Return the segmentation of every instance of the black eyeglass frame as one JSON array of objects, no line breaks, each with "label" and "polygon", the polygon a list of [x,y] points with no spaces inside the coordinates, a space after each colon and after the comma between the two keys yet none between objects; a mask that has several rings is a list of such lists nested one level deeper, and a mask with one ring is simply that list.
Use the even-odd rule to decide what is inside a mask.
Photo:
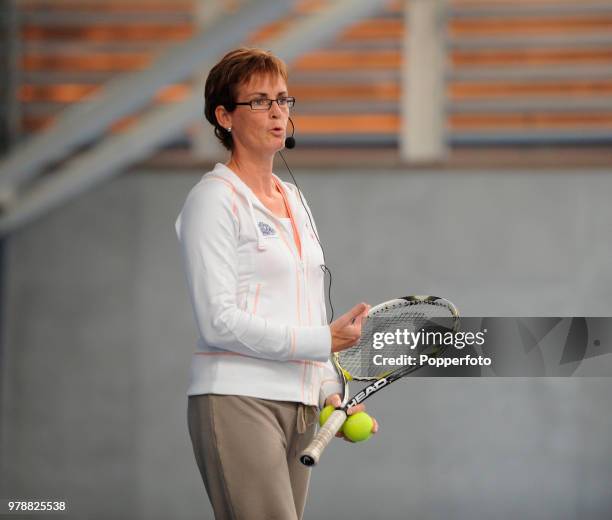
[{"label": "black eyeglass frame", "polygon": [[[282,109],[286,107],[291,110],[295,104],[295,97],[291,96],[285,96],[275,99],[259,98],[252,100],[248,102],[237,102],[233,104],[239,106],[250,106],[251,110],[256,111],[268,111],[272,108],[272,103],[276,101],[277,105]],[[260,103],[264,101],[267,101],[267,106],[265,105],[255,108],[253,103]],[[284,100],[285,104],[281,105],[280,100]]]}]

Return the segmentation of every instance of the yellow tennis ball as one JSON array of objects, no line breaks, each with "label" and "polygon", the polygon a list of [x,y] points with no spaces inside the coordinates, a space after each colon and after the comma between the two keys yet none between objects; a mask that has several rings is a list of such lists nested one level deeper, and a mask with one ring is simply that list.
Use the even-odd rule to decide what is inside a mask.
[{"label": "yellow tennis ball", "polygon": [[349,416],[345,422],[343,428],[344,435],[350,440],[354,442],[359,442],[364,441],[370,438],[372,434],[373,420],[366,412],[359,412]]},{"label": "yellow tennis ball", "polygon": [[335,410],[334,406],[330,405],[326,405],[321,411],[319,415],[319,420],[320,426],[323,426],[331,414]]}]

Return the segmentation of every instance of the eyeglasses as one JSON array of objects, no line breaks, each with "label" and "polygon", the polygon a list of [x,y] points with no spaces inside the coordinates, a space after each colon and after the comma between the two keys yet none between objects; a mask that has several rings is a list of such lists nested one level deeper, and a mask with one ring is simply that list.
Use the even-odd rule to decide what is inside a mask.
[{"label": "eyeglasses", "polygon": [[251,110],[258,111],[270,110],[274,101],[277,103],[280,108],[292,108],[295,103],[295,97],[280,97],[274,100],[270,99],[262,98],[255,99],[249,102],[238,102],[234,105],[249,105],[251,108]]}]

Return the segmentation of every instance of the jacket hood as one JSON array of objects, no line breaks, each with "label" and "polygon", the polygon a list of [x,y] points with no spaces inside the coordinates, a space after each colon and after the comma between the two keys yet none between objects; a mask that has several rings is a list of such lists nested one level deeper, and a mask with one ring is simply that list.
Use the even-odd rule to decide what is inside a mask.
[{"label": "jacket hood", "polygon": [[[236,191],[247,203],[252,223],[256,231],[258,239],[258,250],[264,250],[267,248],[263,233],[258,224],[253,207],[256,207],[275,220],[279,220],[279,218],[267,208],[237,174],[225,165],[221,163],[217,163],[212,171],[206,174],[204,178],[212,176],[220,177],[228,181],[235,187]],[[290,203],[295,203],[295,193],[292,186],[286,184],[274,174],[272,174],[278,183],[284,190],[286,196]],[[298,226],[298,222],[296,222],[296,227]]]}]

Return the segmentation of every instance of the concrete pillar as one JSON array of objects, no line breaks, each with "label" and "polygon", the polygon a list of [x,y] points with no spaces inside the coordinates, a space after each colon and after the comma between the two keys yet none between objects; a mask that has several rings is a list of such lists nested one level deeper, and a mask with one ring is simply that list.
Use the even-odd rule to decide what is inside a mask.
[{"label": "concrete pillar", "polygon": [[19,78],[19,25],[18,10],[15,0],[4,0],[0,5],[0,127],[0,155],[7,153],[10,148],[15,145],[20,134],[21,124],[20,107],[17,94]]},{"label": "concrete pillar", "polygon": [[447,0],[410,0],[405,9],[405,22],[407,29],[403,44],[403,54],[402,73],[401,123],[400,136],[400,157],[407,162],[430,162],[444,159],[447,149],[445,134],[445,74],[446,52],[446,28],[445,11]]},{"label": "concrete pillar", "polygon": [[[202,97],[202,116],[200,121],[190,127],[188,131],[191,144],[192,156],[198,160],[215,162],[224,160],[227,153],[214,134],[214,129],[204,117],[204,87],[207,70],[196,71],[192,84],[195,92],[200,92]],[[220,2],[216,0],[199,0],[194,3],[196,26],[196,30],[203,30],[211,25],[219,18],[239,8],[238,2],[234,0],[230,2]]]}]

